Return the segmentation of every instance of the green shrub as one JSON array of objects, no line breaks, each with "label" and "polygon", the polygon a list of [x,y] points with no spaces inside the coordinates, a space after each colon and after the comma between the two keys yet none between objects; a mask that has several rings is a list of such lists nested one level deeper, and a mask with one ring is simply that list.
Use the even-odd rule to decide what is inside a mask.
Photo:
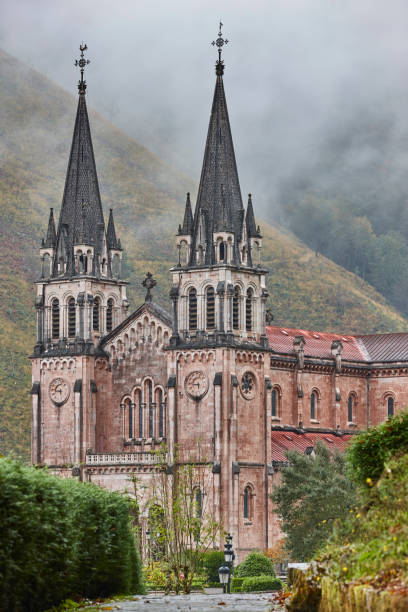
[{"label": "green shrub", "polygon": [[281,580],[277,578],[270,575],[259,575],[257,576],[253,576],[247,577],[243,579],[243,583],[241,589],[242,592],[262,591],[282,590],[282,584]]},{"label": "green shrub", "polygon": [[371,486],[371,483],[379,479],[383,471],[385,462],[398,453],[403,453],[408,451],[408,412],[402,412],[376,427],[357,435],[347,452],[347,458],[349,477],[356,482],[360,484]]},{"label": "green shrub", "polygon": [[140,562],[129,521],[129,503],[122,495],[110,493],[94,485],[80,483],[73,480],[56,478],[46,471],[27,467],[13,460],[2,458],[0,465],[0,611],[31,612],[48,608],[71,596],[89,596],[143,591]]},{"label": "green shrub", "polygon": [[222,551],[215,550],[211,551],[207,551],[203,556],[203,570],[207,578],[207,584],[212,583],[217,583],[217,586],[219,586],[219,577],[218,570],[220,566],[224,565],[224,554]]},{"label": "green shrub", "polygon": [[274,567],[272,561],[262,553],[252,552],[247,557],[242,563],[238,565],[235,571],[235,576],[240,577],[248,577],[264,575],[275,577]]},{"label": "green shrub", "polygon": [[236,592],[241,592],[244,579],[245,578],[237,577],[233,577],[231,580],[231,592],[235,593]]}]

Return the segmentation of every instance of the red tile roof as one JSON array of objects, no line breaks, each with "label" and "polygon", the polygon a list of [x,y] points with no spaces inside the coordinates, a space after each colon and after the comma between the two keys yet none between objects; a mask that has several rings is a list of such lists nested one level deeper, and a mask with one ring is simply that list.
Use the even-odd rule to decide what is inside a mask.
[{"label": "red tile roof", "polygon": [[267,326],[266,331],[270,347],[277,353],[295,355],[293,344],[294,337],[302,335],[305,340],[304,353],[306,357],[332,358],[331,347],[333,340],[341,340],[343,347],[341,360],[365,362],[387,362],[408,361],[408,333],[360,335],[345,335],[299,329]]},{"label": "red tile roof", "polygon": [[330,449],[334,451],[336,449],[341,452],[344,452],[350,440],[354,436],[349,434],[337,435],[333,433],[313,432],[308,432],[300,433],[295,431],[277,430],[272,430],[271,434],[272,446],[272,461],[283,462],[288,462],[285,453],[288,450],[293,450],[301,453],[305,453],[306,447],[315,446],[317,440],[321,441]]}]

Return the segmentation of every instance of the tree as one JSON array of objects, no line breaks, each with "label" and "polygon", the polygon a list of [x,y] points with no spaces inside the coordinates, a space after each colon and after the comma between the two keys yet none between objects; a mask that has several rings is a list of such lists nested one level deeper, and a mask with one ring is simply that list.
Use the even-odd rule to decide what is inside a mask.
[{"label": "tree", "polygon": [[208,473],[208,467],[205,461],[201,461],[196,465],[179,461],[177,449],[173,457],[169,457],[165,445],[159,452],[158,474],[153,483],[152,495],[150,499],[149,523],[151,531],[156,534],[157,544],[160,548],[165,567],[167,581],[166,590],[189,593],[194,577],[202,567],[203,554],[216,545],[216,539],[220,531],[220,525],[214,518],[209,500],[211,474]]},{"label": "tree", "polygon": [[356,503],[356,487],[349,479],[346,474],[345,458],[336,451],[333,455],[322,443],[317,442],[314,456],[306,455],[293,451],[288,451],[286,455],[289,462],[288,466],[282,469],[282,483],[275,486],[271,498],[276,506],[276,511],[282,522],[282,528],[286,535],[286,546],[291,557],[299,561],[308,560],[324,544],[331,532],[335,520],[345,516]]}]

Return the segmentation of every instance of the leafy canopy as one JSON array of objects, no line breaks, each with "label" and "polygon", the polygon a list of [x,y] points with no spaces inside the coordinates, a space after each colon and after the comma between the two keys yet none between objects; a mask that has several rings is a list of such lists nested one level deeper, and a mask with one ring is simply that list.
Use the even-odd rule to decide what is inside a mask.
[{"label": "leafy canopy", "polygon": [[240,577],[252,577],[264,575],[275,577],[275,573],[273,564],[269,558],[262,553],[251,552],[242,563],[238,565],[235,571],[235,576]]},{"label": "leafy canopy", "polygon": [[408,452],[408,412],[400,412],[383,423],[365,432],[360,433],[354,440],[347,452],[347,460],[349,477],[357,483],[365,486],[369,486],[379,478],[383,471],[385,462],[390,459],[393,455],[403,452]]},{"label": "leafy canopy", "polygon": [[276,507],[276,511],[281,520],[282,528],[286,535],[286,545],[290,556],[298,561],[308,560],[324,544],[332,530],[334,520],[344,516],[356,504],[356,487],[346,474],[346,467],[345,458],[337,452],[333,454],[321,443],[317,442],[315,449],[315,457],[308,456],[294,451],[288,451],[286,455],[289,462],[288,466],[282,469],[282,480],[280,484],[275,486],[271,497]]}]

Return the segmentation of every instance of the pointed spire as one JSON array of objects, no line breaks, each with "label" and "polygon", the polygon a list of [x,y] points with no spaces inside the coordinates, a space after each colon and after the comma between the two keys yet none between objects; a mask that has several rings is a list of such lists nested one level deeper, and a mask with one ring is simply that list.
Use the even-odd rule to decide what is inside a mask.
[{"label": "pointed spire", "polygon": [[50,208],[50,213],[49,218],[46,238],[43,242],[42,246],[46,248],[54,248],[56,245],[56,233],[54,217],[53,212],[53,208]]},{"label": "pointed spire", "polygon": [[[221,59],[221,49],[227,41],[222,38],[221,27],[220,23],[219,37],[213,43],[218,47],[219,57],[217,64],[217,76],[204,156],[194,221],[192,257],[194,260],[198,245],[198,230],[200,217],[203,211],[207,211],[206,218],[208,219],[206,241],[210,246],[213,241],[213,232],[224,225],[224,215],[227,214],[230,230],[235,234],[233,262],[239,263],[238,243],[241,235],[244,213],[231,131],[223,82],[223,63]],[[206,256],[207,263],[211,264],[215,263],[214,253],[208,249]],[[222,192],[221,186],[223,186],[223,198],[219,197]],[[198,263],[192,260],[192,264]]]},{"label": "pointed spire", "polygon": [[193,230],[193,219],[191,203],[190,198],[190,193],[188,192],[187,194],[183,224],[183,226],[179,225],[178,235],[191,235]]},{"label": "pointed spire", "polygon": [[121,248],[119,239],[117,240],[115,228],[112,207],[110,210],[108,225],[107,230],[107,245],[109,249],[120,250]]},{"label": "pointed spire", "polygon": [[[66,274],[70,275],[75,273],[74,266],[73,245],[82,239],[86,239],[86,243],[95,247],[94,260],[98,259],[102,245],[98,237],[98,231],[101,226],[105,227],[90,128],[85,95],[86,83],[83,78],[84,67],[89,61],[84,59],[83,52],[87,49],[86,45],[80,45],[81,59],[75,63],[81,67],[81,79],[79,83],[79,98],[70,154],[58,227],[57,238],[57,250],[67,261]],[[57,273],[57,260],[55,257],[54,266],[55,273]]]},{"label": "pointed spire", "polygon": [[256,225],[255,219],[252,202],[252,198],[251,194],[248,194],[248,202],[246,214],[246,228],[248,237],[260,237],[259,229]]}]

